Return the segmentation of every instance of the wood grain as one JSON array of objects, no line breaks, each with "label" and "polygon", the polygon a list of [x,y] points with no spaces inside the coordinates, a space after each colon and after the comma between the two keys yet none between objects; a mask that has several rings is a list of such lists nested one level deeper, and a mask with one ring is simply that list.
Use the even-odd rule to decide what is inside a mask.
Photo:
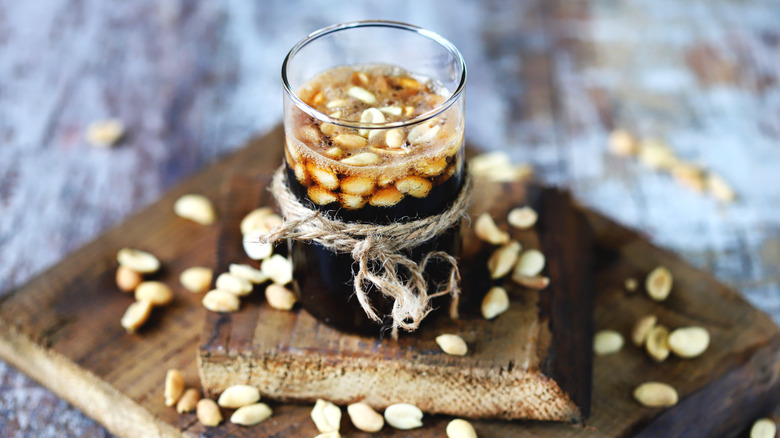
[{"label": "wood grain", "polygon": [[[542,181],[568,186],[579,201],[629,225],[740,291],[754,304],[780,321],[780,232],[775,173],[780,160],[777,93],[779,88],[777,2],[762,0],[692,2],[684,5],[670,0],[618,3],[605,1],[547,2],[536,0],[471,2],[453,1],[333,4],[325,1],[199,3],[143,0],[110,6],[98,1],[50,0],[44,8],[33,2],[3,2],[0,12],[0,213],[0,293],[9,293],[152,201],[178,182],[241,145],[254,134],[268,132],[281,118],[279,63],[293,42],[316,28],[344,20],[377,17],[411,22],[439,32],[460,47],[469,65],[468,140],[486,149],[506,149],[514,159],[534,163]],[[604,152],[605,136],[613,126],[625,126],[641,134],[666,137],[680,156],[709,165],[737,187],[741,200],[728,208],[679,188],[671,179],[651,172],[633,162],[614,159]],[[106,436],[106,431],[3,362],[0,366],[0,429],[12,436]],[[84,143],[82,134],[89,121],[115,116],[125,121],[130,135],[113,151],[92,150]]]}]

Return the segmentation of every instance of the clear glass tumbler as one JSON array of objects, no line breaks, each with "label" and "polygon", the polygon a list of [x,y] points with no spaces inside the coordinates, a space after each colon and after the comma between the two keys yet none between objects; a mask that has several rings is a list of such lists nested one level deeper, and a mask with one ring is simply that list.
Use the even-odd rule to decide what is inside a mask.
[{"label": "clear glass tumbler", "polygon": [[[384,21],[361,21],[332,26],[313,33],[293,47],[283,63],[285,150],[285,163],[289,188],[301,202],[339,220],[380,224],[411,220],[438,214],[447,209],[458,195],[464,180],[464,105],[466,70],[462,56],[452,44],[435,33],[407,24]],[[367,317],[354,296],[353,283],[355,264],[350,254],[337,254],[318,244],[293,241],[290,246],[294,268],[294,288],[303,307],[321,321],[343,330],[377,334],[381,328]],[[407,253],[412,260],[419,261],[430,251],[442,250],[456,256],[459,249],[459,230],[457,226]],[[450,270],[433,262],[426,271],[429,286],[443,281]],[[378,313],[388,315],[392,304],[376,290],[368,295]]]}]

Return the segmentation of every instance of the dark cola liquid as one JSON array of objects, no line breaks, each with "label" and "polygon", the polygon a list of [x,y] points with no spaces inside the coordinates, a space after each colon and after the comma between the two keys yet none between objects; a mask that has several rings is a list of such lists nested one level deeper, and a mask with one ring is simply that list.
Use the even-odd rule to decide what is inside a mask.
[{"label": "dark cola liquid", "polygon": [[[388,317],[381,325],[369,319],[355,297],[353,279],[358,265],[349,254],[336,254],[316,243],[305,243],[294,241],[291,245],[291,253],[294,266],[295,287],[303,307],[317,319],[338,329],[372,335],[376,335],[390,327],[392,322]],[[458,195],[462,184],[462,163],[451,176],[433,186],[429,194],[423,198],[405,197],[395,205],[388,207],[377,207],[369,205],[353,210],[346,209],[337,203],[318,205],[310,201],[307,195],[307,188],[300,184],[291,168],[287,166],[287,179],[290,189],[304,205],[320,210],[330,217],[344,221],[380,224],[406,221],[438,214],[447,209]],[[459,251],[459,226],[454,226],[441,235],[412,250],[409,254],[411,259],[419,263],[428,252],[440,250],[456,256]],[[451,267],[437,261],[429,263],[426,272],[430,292],[438,284],[448,280]],[[380,293],[369,288],[369,299],[378,315],[390,315],[393,303]],[[449,308],[449,297],[444,296],[433,300],[433,308]]]}]

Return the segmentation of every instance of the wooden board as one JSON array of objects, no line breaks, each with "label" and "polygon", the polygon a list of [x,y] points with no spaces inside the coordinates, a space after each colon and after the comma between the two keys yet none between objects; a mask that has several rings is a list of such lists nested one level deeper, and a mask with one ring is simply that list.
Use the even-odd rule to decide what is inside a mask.
[{"label": "wooden board", "polygon": [[[589,264],[593,241],[585,220],[566,194],[555,190],[533,190],[528,197],[525,184],[496,184],[478,181],[474,192],[480,194],[469,214],[474,219],[486,210],[495,218],[505,218],[511,209],[533,198],[544,224],[541,237],[534,230],[509,230],[524,249],[537,248],[549,255],[546,272],[551,276],[551,286],[541,292],[520,287],[508,279],[491,281],[485,262],[495,248],[477,239],[469,227],[464,227],[461,266],[463,281],[459,320],[451,320],[444,311],[429,317],[418,332],[402,335],[398,341],[378,339],[379,325],[375,337],[345,334],[320,323],[304,310],[286,312],[273,309],[256,295],[237,314],[208,314],[199,359],[201,378],[207,394],[215,397],[231,384],[248,384],[260,388],[263,397],[281,401],[312,403],[320,397],[343,405],[364,400],[380,412],[393,403],[412,403],[426,412],[473,418],[531,419],[576,422],[587,416],[590,403],[592,353],[589,342],[592,336],[592,270]],[[276,205],[267,189],[268,178],[232,177],[223,193],[222,231],[218,246],[218,271],[226,271],[231,263],[259,264],[244,255],[239,222],[255,207]],[[508,312],[489,322],[480,316],[480,301],[491,285],[503,285],[509,292],[512,303]],[[441,333],[459,333],[469,345],[469,354],[461,357],[443,354],[433,339]],[[261,285],[254,294],[263,295]]]},{"label": "wooden board", "polygon": [[[157,202],[78,251],[0,302],[0,356],[122,436],[256,436],[314,436],[314,427],[308,417],[310,406],[274,404],[274,419],[257,428],[247,429],[226,426],[207,430],[195,422],[194,415],[179,415],[162,404],[162,384],[166,368],[180,367],[191,384],[197,381],[196,353],[206,311],[199,306],[200,296],[181,291],[175,280],[181,270],[192,265],[215,266],[214,253],[218,227],[201,227],[172,216],[173,201],[182,194],[196,191],[217,200],[219,188],[230,171],[270,172],[280,161],[281,130],[275,132],[178,186]],[[478,421],[474,423],[481,436],[658,436],[661,429],[664,436],[736,436],[780,397],[780,339],[777,329],[767,316],[748,305],[737,293],[715,282],[709,274],[690,268],[669,252],[654,247],[640,236],[596,214],[586,214],[603,248],[596,260],[595,329],[614,328],[626,334],[637,315],[655,311],[666,325],[704,324],[713,334],[712,346],[703,357],[689,361],[671,359],[659,365],[629,345],[618,355],[595,358],[591,416],[585,426],[531,422]],[[177,298],[171,307],[156,313],[148,328],[133,336],[126,335],[117,322],[132,298],[117,291],[113,282],[116,249],[130,245],[157,253],[166,267],[157,277],[173,285]],[[667,264],[678,280],[670,300],[657,304],[638,294],[627,296],[621,286],[626,275],[640,276],[659,263]],[[677,386],[682,397],[679,406],[668,410],[641,408],[630,398],[631,389],[644,379],[665,380]],[[426,428],[408,433],[382,432],[382,436],[440,437],[449,417],[433,416],[425,420]]]}]

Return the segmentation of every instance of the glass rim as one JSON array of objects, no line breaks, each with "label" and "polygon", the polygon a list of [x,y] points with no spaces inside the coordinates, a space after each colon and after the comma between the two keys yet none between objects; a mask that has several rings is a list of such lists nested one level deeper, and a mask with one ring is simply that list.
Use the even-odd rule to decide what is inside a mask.
[{"label": "glass rim", "polygon": [[[318,120],[335,125],[351,128],[364,129],[387,129],[412,126],[429,120],[441,114],[454,104],[462,94],[465,88],[467,72],[464,58],[458,49],[448,40],[436,33],[417,26],[401,22],[384,20],[361,20],[332,25],[313,32],[296,44],[287,54],[282,64],[281,73],[282,81],[285,92],[298,108]],[[308,44],[320,38],[333,33],[355,28],[365,28],[368,27],[377,27],[390,28],[414,32],[435,42],[456,56],[461,65],[460,80],[456,88],[447,100],[433,109],[411,119],[396,122],[374,123],[365,123],[338,119],[321,112],[305,103],[291,88],[287,76],[288,65],[293,56]]]}]

